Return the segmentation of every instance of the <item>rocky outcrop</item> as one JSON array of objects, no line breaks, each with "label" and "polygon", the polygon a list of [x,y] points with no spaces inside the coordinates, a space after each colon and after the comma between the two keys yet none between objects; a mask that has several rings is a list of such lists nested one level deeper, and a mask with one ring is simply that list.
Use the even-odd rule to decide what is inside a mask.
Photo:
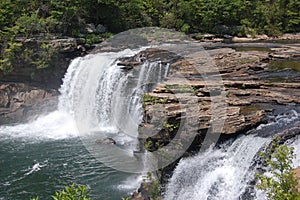
[{"label": "rocky outcrop", "polygon": [[[149,135],[153,144],[158,143],[167,144],[176,134],[183,119],[189,118],[190,126],[201,136],[205,136],[207,130],[211,128],[213,118],[213,99],[219,96],[223,91],[226,97],[226,111],[224,124],[219,133],[224,134],[233,134],[244,133],[262,123],[266,123],[266,114],[272,112],[278,105],[292,106],[297,107],[300,103],[300,85],[298,72],[293,71],[294,77],[287,76],[285,73],[287,69],[272,69],[271,65],[274,60],[278,59],[275,55],[283,54],[290,58],[295,59],[300,52],[300,46],[294,45],[285,45],[285,48],[273,48],[271,52],[252,49],[245,51],[239,51],[232,48],[212,49],[207,50],[213,61],[204,63],[201,69],[206,70],[206,73],[211,73],[211,78],[219,75],[222,79],[221,83],[203,79],[203,75],[194,66],[194,60],[189,59],[179,58],[170,65],[170,70],[169,75],[166,81],[157,85],[153,92],[145,95],[144,102],[144,122],[140,128],[140,134],[144,136]],[[278,76],[282,77],[285,81],[277,81],[273,79]],[[218,69],[218,72],[208,71],[214,67]]]},{"label": "rocky outcrop", "polygon": [[[300,45],[291,44],[259,44],[257,48],[251,44],[242,44],[240,50],[236,44],[213,44],[203,43],[205,53],[189,56],[178,56],[174,53],[153,48],[147,50],[126,61],[135,63],[139,57],[155,61],[159,60],[163,63],[169,63],[169,74],[165,81],[157,85],[153,91],[144,95],[143,99],[144,115],[143,122],[139,128],[139,133],[142,138],[141,143],[150,151],[155,152],[160,148],[169,144],[179,134],[180,130],[184,130],[183,137],[189,139],[190,135],[196,134],[190,147],[183,156],[187,156],[191,153],[199,150],[204,139],[207,134],[221,134],[220,140],[234,137],[241,133],[245,134],[250,130],[263,123],[267,123],[269,119],[267,116],[281,114],[284,110],[299,109],[300,100],[300,74],[297,70],[297,64],[291,68],[284,66],[274,67],[273,62],[286,61],[299,62]],[[161,170],[161,183],[164,184],[175,165],[175,162]],[[224,123],[219,132],[211,130],[214,120],[218,120],[218,117],[224,117]],[[225,107],[225,113],[219,113],[219,108],[214,103],[222,94],[225,100],[225,104],[219,104]],[[286,133],[282,131],[282,139],[285,140],[294,134],[299,134],[295,127]],[[140,198],[144,197],[140,191],[134,198]],[[281,57],[276,55],[286,55]],[[185,125],[188,120],[188,126]],[[200,70],[196,66],[200,66]]]},{"label": "rocky outcrop", "polygon": [[22,83],[2,83],[0,86],[0,125],[11,123],[15,123],[30,120],[37,116],[39,114],[49,112],[55,110],[57,105],[57,95],[58,93],[54,90],[47,90],[36,87],[30,86],[26,84]]},{"label": "rocky outcrop", "polygon": [[[225,30],[218,33],[220,34],[193,34],[192,37],[197,40],[203,41],[218,42],[245,42],[264,41],[286,41],[288,40],[293,41],[300,40],[300,35],[299,33],[295,34],[285,34],[278,36],[268,36],[264,34],[262,35],[246,35],[245,37],[241,37],[233,36],[231,35],[237,35],[237,32],[231,32],[231,33],[227,31],[227,35]],[[233,29],[228,27],[224,29],[232,30]],[[222,28],[222,26],[219,27]]]}]

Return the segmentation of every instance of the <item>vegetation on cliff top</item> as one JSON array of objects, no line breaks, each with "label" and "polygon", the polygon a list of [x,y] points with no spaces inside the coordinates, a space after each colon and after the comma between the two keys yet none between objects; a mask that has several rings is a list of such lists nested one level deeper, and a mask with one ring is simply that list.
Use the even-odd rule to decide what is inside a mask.
[{"label": "vegetation on cliff top", "polygon": [[[21,56],[27,56],[22,53],[25,50],[23,45],[27,38],[38,35],[46,39],[54,35],[59,37],[63,36],[84,37],[88,40],[92,40],[99,41],[99,35],[87,34],[87,24],[99,25],[103,27],[101,32],[105,31],[116,33],[133,28],[149,26],[157,26],[167,28],[171,28],[188,33],[208,32],[220,34],[225,34],[240,35],[265,33],[269,35],[276,35],[287,32],[300,32],[300,2],[297,0],[253,1],[247,0],[193,0],[189,1],[183,0],[95,0],[53,0],[49,1],[39,0],[8,0],[0,2],[0,69],[5,72],[9,72],[13,70],[14,61]],[[47,67],[49,63],[47,59],[42,55],[28,54],[33,65],[40,68]],[[49,52],[55,52],[55,50],[44,48],[44,56]],[[39,45],[47,46],[48,42],[43,42]]]}]

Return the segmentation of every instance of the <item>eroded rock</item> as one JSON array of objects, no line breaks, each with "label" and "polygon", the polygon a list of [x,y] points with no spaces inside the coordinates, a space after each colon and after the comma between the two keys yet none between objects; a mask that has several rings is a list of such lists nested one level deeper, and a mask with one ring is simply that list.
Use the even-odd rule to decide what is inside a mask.
[{"label": "eroded rock", "polygon": [[54,90],[48,90],[36,87],[30,86],[26,84],[18,83],[6,83],[4,84],[0,84],[0,124],[13,123],[20,122],[32,119],[37,116],[41,114],[47,113],[56,109],[57,103],[57,97],[58,93]]}]

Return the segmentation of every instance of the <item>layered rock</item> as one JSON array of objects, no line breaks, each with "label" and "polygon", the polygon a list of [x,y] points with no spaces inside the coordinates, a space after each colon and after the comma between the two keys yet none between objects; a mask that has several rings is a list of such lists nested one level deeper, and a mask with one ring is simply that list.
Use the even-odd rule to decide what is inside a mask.
[{"label": "layered rock", "polygon": [[[300,45],[290,44],[265,44],[271,48],[257,49],[244,43],[246,48],[239,50],[235,44],[228,45],[216,44],[217,48],[211,48],[215,45],[203,43],[207,54],[200,54],[196,56],[176,57],[171,61],[169,74],[166,80],[160,84],[150,93],[145,94],[143,99],[144,115],[144,120],[139,129],[140,137],[147,138],[143,142],[148,150],[154,152],[171,142],[181,130],[181,126],[188,119],[189,125],[183,136],[189,139],[189,135],[196,134],[190,147],[187,151],[191,152],[199,150],[204,139],[207,134],[221,134],[220,139],[234,137],[238,134],[245,133],[263,123],[267,123],[269,114],[276,115],[290,109],[299,109],[300,100],[300,74],[297,70],[300,62]],[[281,137],[284,141],[299,134],[299,125],[282,132]],[[285,67],[279,68],[274,68],[273,63],[278,61],[285,62],[286,60],[294,62],[296,66],[290,69]],[[160,181],[164,184],[175,165],[174,162],[161,171],[162,177]],[[219,117],[224,117],[224,123],[219,132],[211,130],[214,122]],[[221,109],[216,106],[215,102],[222,94],[226,102],[220,106],[226,106]],[[155,52],[152,48],[148,53]],[[199,71],[196,66],[202,66]],[[156,58],[162,59],[163,55]],[[216,78],[222,77],[221,81]],[[182,154],[185,156],[190,154]]]},{"label": "layered rock", "polygon": [[[237,51],[231,48],[206,50],[213,60],[212,62],[205,62],[201,69],[206,71],[206,73],[212,73],[211,77],[218,76],[222,77],[222,82],[216,82],[209,80],[204,80],[202,72],[199,72],[195,66],[194,60],[182,58],[171,64],[169,76],[166,81],[156,87],[151,94],[149,92],[144,100],[145,113],[144,120],[140,130],[142,135],[150,135],[151,139],[155,138],[155,142],[165,142],[173,138],[172,134],[176,134],[176,130],[172,133],[164,128],[164,124],[180,123],[188,108],[195,111],[188,114],[194,114],[192,127],[196,127],[198,134],[204,134],[207,129],[211,128],[212,112],[212,100],[222,92],[226,93],[226,117],[224,125],[220,133],[223,134],[229,134],[244,133],[248,130],[260,124],[265,122],[265,115],[278,105],[299,105],[300,101],[300,84],[298,80],[299,74],[294,79],[289,79],[284,82],[274,82],[272,79],[272,73],[276,72],[281,73],[278,69],[270,69],[270,62],[275,59],[274,54],[283,54],[295,58],[299,53],[299,47],[294,45],[288,46],[284,48],[273,49],[272,52],[250,51]],[[217,67],[219,72],[208,71]],[[163,131],[156,127],[162,127]],[[198,56],[196,62],[200,61]]]},{"label": "layered rock", "polygon": [[0,125],[10,123],[14,123],[21,122],[33,119],[33,118],[42,113],[46,113],[55,110],[57,105],[57,94],[58,94],[56,90],[47,90],[37,87],[30,86],[26,84],[22,83],[2,83],[0,86]]}]

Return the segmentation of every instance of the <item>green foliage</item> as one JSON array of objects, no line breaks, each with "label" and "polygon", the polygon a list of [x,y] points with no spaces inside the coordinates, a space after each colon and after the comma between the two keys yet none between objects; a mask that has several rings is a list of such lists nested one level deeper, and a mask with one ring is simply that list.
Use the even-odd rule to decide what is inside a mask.
[{"label": "green foliage", "polygon": [[87,45],[91,45],[97,43],[99,43],[103,40],[101,36],[94,34],[88,34],[87,36],[86,34],[85,42]]},{"label": "green foliage", "polygon": [[52,197],[53,200],[90,200],[90,198],[88,196],[88,191],[86,186],[77,186],[77,187],[73,184],[70,186],[66,186],[64,190],[56,192]]},{"label": "green foliage", "polygon": [[156,151],[160,151],[161,149],[164,145],[164,143],[162,142],[158,142],[160,141],[153,142],[152,139],[148,138],[144,144],[144,148],[147,150],[151,152]]},{"label": "green foliage", "polygon": [[[243,36],[247,34],[253,35],[258,34],[265,34],[276,36],[286,32],[300,32],[300,2],[296,0],[253,1],[247,0],[192,0],[188,1],[184,0],[124,0],[120,1],[114,0],[53,0],[49,1],[31,0],[2,0],[0,3],[0,70],[6,73],[13,71],[15,67],[14,63],[24,56],[22,47],[27,39],[38,38],[42,35],[45,40],[55,37],[67,36],[78,37],[82,37],[88,46],[94,43],[101,42],[103,37],[108,37],[112,34],[133,28],[149,26],[157,26],[174,29],[185,33],[206,32],[221,34],[227,34]],[[36,53],[32,53],[33,57],[29,57],[29,52],[27,52],[27,59],[32,61],[30,63],[39,68],[44,68],[49,66],[49,56],[54,55],[56,49],[49,48],[46,43],[41,43],[41,48],[42,53],[36,57]],[[96,33],[89,34],[85,31],[87,24],[102,24],[108,29],[109,33],[104,33],[100,34]]]},{"label": "green foliage", "polygon": [[0,57],[0,68],[4,73],[8,73],[13,71],[14,67],[13,68],[13,64],[17,59],[18,55],[21,51],[22,47],[22,44],[18,42],[16,42],[8,41],[2,49],[2,51]]},{"label": "green foliage", "polygon": [[[66,186],[63,190],[59,191],[56,191],[54,195],[51,196],[53,200],[90,200],[88,193],[89,193],[87,187],[88,186],[75,186],[74,182],[72,185],[68,186]],[[29,199],[31,200],[39,200],[39,198],[37,197],[33,198]]]},{"label": "green foliage", "polygon": [[281,145],[277,146],[274,142],[266,153],[262,152],[261,155],[264,159],[266,163],[269,168],[270,175],[258,174],[257,176],[260,181],[258,188],[262,190],[266,190],[268,198],[274,200],[300,200],[300,194],[298,191],[298,182],[296,177],[294,176],[292,164],[292,159],[295,157],[293,148],[290,148],[285,145]]},{"label": "green foliage", "polygon": [[145,108],[147,104],[148,105],[163,104],[165,104],[166,103],[168,99],[166,98],[161,98],[147,94],[144,94],[142,99],[143,103],[143,108]]},{"label": "green foliage", "polygon": [[154,178],[151,172],[148,172],[146,176],[143,177],[144,187],[145,187],[144,189],[148,190],[148,191],[150,195],[151,199],[156,200],[160,200],[161,192],[161,186],[160,182],[158,178]]},{"label": "green foliage", "polygon": [[175,129],[179,128],[180,124],[181,123],[164,123],[163,126],[170,132],[174,131]]},{"label": "green foliage", "polygon": [[[300,31],[299,23],[300,21],[300,16],[299,12],[300,4],[297,0],[256,1],[245,0],[193,0],[189,1],[183,0],[124,0],[120,1],[114,0],[67,0],[63,1],[59,0],[44,1],[30,0],[26,1],[18,0],[8,0],[0,2],[0,25],[2,32],[6,28],[11,28],[16,25],[20,27],[20,33],[28,35],[35,33],[55,32],[64,35],[78,35],[87,23],[104,24],[112,32],[120,32],[132,28],[148,26],[159,26],[169,28],[174,28],[180,31],[187,32],[211,32],[222,33],[225,31],[220,29],[220,25],[224,25],[230,28],[227,31],[237,34],[242,34],[246,31],[255,29],[257,33],[266,33],[271,35],[275,35],[285,32],[295,32]],[[245,28],[236,31],[234,30],[237,25]]]},{"label": "green foliage", "polygon": [[33,63],[35,65],[37,69],[40,69],[49,67],[52,60],[53,59],[57,56],[59,49],[50,44],[46,43],[42,43],[41,45],[41,49],[39,53],[40,54],[38,58],[38,59],[32,61],[32,65]]},{"label": "green foliage", "polygon": [[144,145],[144,148],[149,151],[151,151],[151,149],[152,149],[154,144],[153,144],[152,140],[147,140]]}]

